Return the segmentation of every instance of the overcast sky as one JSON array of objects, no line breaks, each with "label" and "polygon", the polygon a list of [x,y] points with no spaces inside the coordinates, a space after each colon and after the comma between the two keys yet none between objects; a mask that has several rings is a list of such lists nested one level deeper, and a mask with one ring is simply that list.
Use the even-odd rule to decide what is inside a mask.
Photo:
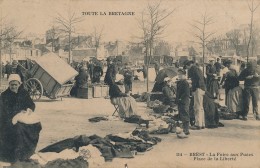
[{"label": "overcast sky", "polygon": [[[57,13],[60,13],[66,17],[69,10],[76,12],[77,16],[82,16],[82,12],[115,12],[119,11],[126,12],[135,12],[135,16],[84,16],[84,21],[77,25],[76,30],[79,33],[85,33],[87,34],[93,32],[93,28],[96,27],[99,29],[104,25],[104,35],[103,40],[107,41],[116,39],[123,40],[132,41],[132,37],[137,35],[141,32],[138,27],[137,20],[140,16],[141,11],[146,8],[148,2],[153,3],[152,1],[142,0],[88,0],[22,0],[0,0],[0,5],[2,12],[2,16],[7,16],[7,19],[11,21],[20,29],[24,31],[23,35],[30,33],[41,35],[44,35],[46,30],[48,30],[53,24],[53,19]],[[166,8],[170,10],[177,9],[166,21],[169,25],[164,33],[164,39],[168,41],[181,41],[192,40],[192,36],[189,32],[191,26],[188,24],[195,20],[200,19],[200,15],[206,11],[209,15],[213,16],[215,23],[208,29],[211,31],[215,31],[219,34],[223,33],[242,24],[248,24],[250,20],[250,14],[246,0],[167,0],[162,0],[162,8]],[[255,23],[260,24],[260,6],[255,15]],[[259,3],[260,1],[255,1],[255,3]]]}]

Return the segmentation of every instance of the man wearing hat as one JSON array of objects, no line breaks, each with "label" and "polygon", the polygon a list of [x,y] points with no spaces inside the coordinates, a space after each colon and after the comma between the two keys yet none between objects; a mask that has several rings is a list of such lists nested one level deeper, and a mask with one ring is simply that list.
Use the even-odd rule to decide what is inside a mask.
[{"label": "man wearing hat", "polygon": [[8,60],[6,65],[5,68],[6,71],[5,71],[7,75],[7,80],[12,72],[12,66]]},{"label": "man wearing hat", "polygon": [[14,162],[19,160],[24,161],[30,158],[30,156],[34,154],[36,146],[38,142],[39,134],[41,127],[40,123],[30,124],[26,124],[21,122],[15,123],[12,122],[13,118],[18,114],[26,113],[30,113],[35,110],[35,105],[27,91],[21,87],[21,80],[19,74],[11,74],[8,79],[9,85],[8,89],[4,91],[1,95],[0,108],[1,108],[0,134],[0,141],[3,143],[0,143],[0,161],[9,162]]},{"label": "man wearing hat", "polygon": [[115,81],[115,79],[117,71],[115,65],[113,63],[111,58],[107,58],[107,69],[106,74],[104,80],[105,84],[110,85],[112,85]]},{"label": "man wearing hat", "polygon": [[183,69],[179,69],[178,72],[178,76],[177,87],[176,98],[176,102],[178,106],[179,116],[183,124],[183,135],[180,135],[177,137],[182,138],[180,137],[185,138],[190,134],[189,131],[189,124],[190,120],[189,111],[190,100],[189,99],[190,95],[190,91],[189,84],[186,79],[186,71]]},{"label": "man wearing hat", "polygon": [[203,105],[203,97],[205,93],[206,89],[206,88],[202,71],[201,70],[198,66],[195,65],[193,61],[186,61],[185,64],[185,66],[188,70],[188,76],[191,80],[192,84],[191,91],[193,92],[194,100],[194,106],[195,122],[195,126],[190,128],[197,130],[205,128],[205,121]]},{"label": "man wearing hat", "polygon": [[217,75],[217,71],[213,60],[210,60],[210,61],[206,68],[207,82],[207,91],[211,93],[211,94],[216,100],[218,97],[219,93],[218,89],[219,91],[219,85]]},{"label": "man wearing hat", "polygon": [[94,61],[92,60],[91,59],[87,65],[88,70],[91,82],[94,83],[93,80],[94,66]]},{"label": "man wearing hat", "polygon": [[242,113],[243,120],[247,120],[247,115],[249,110],[250,98],[251,97],[252,97],[253,111],[254,115],[255,113],[256,120],[260,120],[260,116],[258,112],[258,108],[259,92],[260,73],[260,72],[257,71],[257,67],[256,63],[250,62],[249,62],[246,69],[243,70],[238,77],[238,78],[240,81],[244,81],[244,96],[243,94],[244,102],[244,109]]},{"label": "man wearing hat", "polygon": [[97,60],[96,60],[93,71],[93,78],[92,83],[100,83],[100,79],[102,75],[103,77],[103,67],[101,62]]}]

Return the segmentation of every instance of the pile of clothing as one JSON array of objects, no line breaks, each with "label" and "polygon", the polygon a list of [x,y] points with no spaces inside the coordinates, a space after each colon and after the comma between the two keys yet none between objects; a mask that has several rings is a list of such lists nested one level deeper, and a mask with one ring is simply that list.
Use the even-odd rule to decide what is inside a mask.
[{"label": "pile of clothing", "polygon": [[44,164],[39,163],[39,162],[34,160],[26,161],[20,162],[22,161],[18,161],[8,166],[3,166],[6,168],[88,168],[89,166],[88,162],[81,157],[80,156],[73,159],[57,159],[50,161],[43,165]]},{"label": "pile of clothing", "polygon": [[155,113],[165,113],[169,110],[170,106],[168,105],[157,105],[159,106],[155,106],[152,108]]},{"label": "pile of clothing", "polygon": [[147,103],[147,107],[151,108],[151,109],[158,106],[162,105],[162,102],[158,100],[153,100],[155,101],[148,101]]},{"label": "pile of clothing", "polygon": [[[162,140],[156,137],[150,137],[148,131],[144,130],[137,130],[137,129],[132,132],[121,134],[114,134],[116,135],[110,134],[103,138],[96,135],[89,136],[83,135],[77,136],[73,138],[69,138],[48,146],[40,150],[36,157],[35,155],[31,158],[39,158],[39,156],[43,157],[44,153],[48,152],[48,155],[54,155],[57,159],[56,155],[61,156],[74,156],[71,158],[64,158],[67,159],[71,159],[75,156],[81,156],[82,151],[89,151],[89,149],[84,149],[92,146],[99,150],[100,154],[104,159],[104,161],[112,161],[113,158],[133,158],[136,151],[137,152],[144,152],[150,150],[154,144],[155,145]],[[89,158],[84,156],[85,160],[89,162]],[[52,158],[46,156],[43,158]],[[92,152],[89,152],[91,156],[92,156]],[[96,159],[98,154],[96,154]],[[71,153],[69,154],[65,152]],[[100,163],[100,161],[97,162]],[[87,152],[82,152],[85,153]]]},{"label": "pile of clothing", "polygon": [[218,109],[218,111],[220,115],[220,119],[227,120],[231,120],[236,118],[237,116],[237,114],[236,113],[231,111],[228,107],[224,106],[219,106]]},{"label": "pile of clothing", "polygon": [[150,134],[162,134],[175,133],[177,127],[182,127],[182,124],[180,120],[179,119],[178,114],[174,113],[165,113],[162,115],[156,115],[152,116],[154,117],[153,121],[150,122],[150,126],[148,130]]},{"label": "pile of clothing", "polygon": [[90,120],[88,121],[93,123],[103,121],[108,121],[108,118],[106,117],[94,117],[87,120]]},{"label": "pile of clothing", "polygon": [[136,101],[137,102],[146,102],[149,98],[150,97],[149,93],[145,92],[140,95],[138,94],[131,95]]}]

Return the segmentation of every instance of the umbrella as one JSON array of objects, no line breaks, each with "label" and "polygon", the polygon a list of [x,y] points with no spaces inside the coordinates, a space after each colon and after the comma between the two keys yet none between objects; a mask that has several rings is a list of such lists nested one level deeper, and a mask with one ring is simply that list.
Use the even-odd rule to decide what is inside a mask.
[{"label": "umbrella", "polygon": [[156,77],[155,81],[159,83],[162,83],[163,82],[165,77],[169,77],[172,78],[176,76],[177,76],[177,68],[169,67],[170,68],[165,68],[159,71],[157,76]]}]

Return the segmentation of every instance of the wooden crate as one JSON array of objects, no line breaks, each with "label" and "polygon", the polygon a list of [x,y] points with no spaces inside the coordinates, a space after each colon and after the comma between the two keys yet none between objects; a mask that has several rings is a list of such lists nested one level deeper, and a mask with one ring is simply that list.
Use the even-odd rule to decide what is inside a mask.
[{"label": "wooden crate", "polygon": [[88,98],[88,88],[77,88],[77,98],[81,98],[86,99]]},{"label": "wooden crate", "polygon": [[88,87],[88,99],[94,98],[93,97],[93,87]]},{"label": "wooden crate", "polygon": [[92,93],[93,95],[92,87],[87,87],[89,88],[80,89],[82,88],[78,89],[77,90],[77,96],[78,98],[89,99],[93,98],[93,97]]},{"label": "wooden crate", "polygon": [[106,85],[94,85],[93,88],[93,97],[96,98],[105,97],[109,95],[109,87]]}]

